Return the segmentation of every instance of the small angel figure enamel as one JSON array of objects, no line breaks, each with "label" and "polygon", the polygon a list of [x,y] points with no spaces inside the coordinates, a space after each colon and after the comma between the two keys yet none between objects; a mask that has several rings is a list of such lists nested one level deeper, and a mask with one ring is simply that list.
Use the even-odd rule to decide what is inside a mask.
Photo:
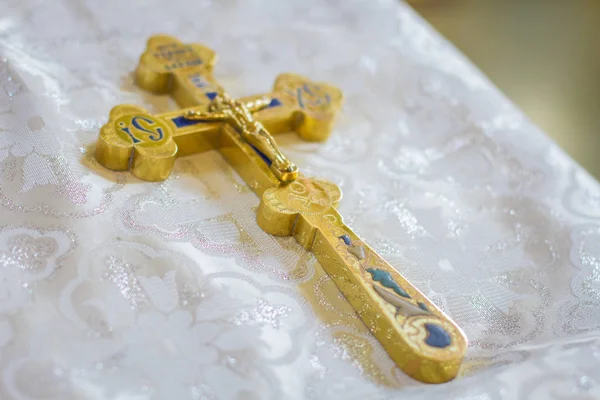
[{"label": "small angel figure enamel", "polygon": [[155,116],[135,105],[118,105],[111,110],[109,120],[101,129],[94,154],[101,165],[112,170],[129,171],[142,180],[157,181],[166,179],[171,172],[176,158],[212,150],[218,150],[260,199],[256,222],[265,231],[273,235],[292,236],[307,250],[312,252],[362,320],[399,367],[410,376],[423,382],[440,383],[453,379],[457,374],[467,348],[466,336],[456,324],[344,224],[336,208],[343,194],[334,183],[303,176],[296,165],[285,156],[277,146],[273,134],[295,130],[303,140],[324,141],[329,136],[335,119],[342,106],[342,93],[338,88],[324,83],[317,83],[294,73],[278,75],[271,93],[233,100],[215,80],[212,73],[217,57],[211,49],[198,44],[184,44],[172,37],[160,35],[151,37],[136,69],[136,83],[143,88],[156,93],[170,93],[184,109]]}]

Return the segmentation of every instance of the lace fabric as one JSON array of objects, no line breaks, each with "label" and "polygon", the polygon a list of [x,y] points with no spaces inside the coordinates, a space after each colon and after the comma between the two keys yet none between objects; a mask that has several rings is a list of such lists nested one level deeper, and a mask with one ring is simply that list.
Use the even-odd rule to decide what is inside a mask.
[{"label": "lace fabric", "polygon": [[[138,2],[75,0],[36,2],[3,0],[0,24],[0,399],[349,399],[424,398],[457,399],[594,398],[600,396],[600,186],[509,103],[474,67],[404,4],[392,0],[272,2],[262,0]],[[149,183],[101,168],[92,157],[92,145],[113,104],[134,103],[159,113],[175,106],[167,97],[150,95],[135,87],[131,74],[150,34],[164,33],[214,48],[220,56],[214,75],[233,96],[266,92],[279,72],[297,72],[341,87],[347,100],[331,139],[325,144],[307,143],[290,134],[277,137],[282,148],[306,173],[334,180],[345,192],[339,209],[353,229],[459,323],[471,341],[461,376],[447,385],[425,385],[412,380],[395,367],[312,256],[290,238],[274,238],[261,231],[253,220],[258,200],[217,153],[211,152],[177,160],[174,174],[164,183]]]}]

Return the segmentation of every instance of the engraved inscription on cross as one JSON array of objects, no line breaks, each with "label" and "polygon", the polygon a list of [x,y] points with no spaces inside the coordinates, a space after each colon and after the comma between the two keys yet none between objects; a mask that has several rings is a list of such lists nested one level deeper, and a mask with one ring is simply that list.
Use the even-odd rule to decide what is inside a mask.
[{"label": "engraved inscription on cross", "polygon": [[282,236],[293,236],[306,249],[312,252],[362,320],[399,367],[410,376],[425,382],[435,383],[446,382],[457,375],[467,347],[466,336],[455,323],[344,224],[336,208],[343,194],[334,183],[302,176],[295,165],[281,152],[271,134],[295,130],[305,140],[325,140],[329,135],[335,118],[341,107],[342,95],[339,89],[323,83],[314,83],[296,74],[283,74],[278,77],[271,93],[234,100],[213,80],[212,71],[216,58],[212,50],[198,44],[186,45],[172,37],[162,35],[151,38],[136,70],[136,81],[139,86],[157,93],[170,93],[185,109],[154,116],[138,106],[120,105],[112,109],[107,123],[101,129],[96,148],[96,159],[107,168],[119,171],[129,170],[140,179],[155,181],[166,179],[172,170],[175,158],[212,149],[218,150],[260,199],[256,221],[266,233]]}]

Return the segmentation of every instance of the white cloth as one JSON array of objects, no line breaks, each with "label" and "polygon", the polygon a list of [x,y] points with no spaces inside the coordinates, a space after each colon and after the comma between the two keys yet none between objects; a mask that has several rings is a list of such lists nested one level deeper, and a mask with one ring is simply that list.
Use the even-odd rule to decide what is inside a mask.
[{"label": "white cloth", "polygon": [[[391,0],[215,1],[170,1],[72,0],[40,1],[2,0],[0,18],[0,369],[0,399],[383,399],[462,399],[596,398],[600,397],[600,186],[518,111],[479,72],[405,5]],[[258,200],[215,152],[178,159],[173,176],[163,183],[140,182],[128,173],[107,172],[95,163],[90,150],[112,105],[128,102],[161,112],[174,105],[164,97],[150,95],[133,86],[131,74],[149,36],[161,32],[214,48],[220,56],[214,75],[233,96],[268,92],[277,73],[292,71],[340,86],[346,95],[344,110],[328,143],[304,143],[292,134],[277,137],[285,152],[307,173],[335,180],[346,193],[339,209],[351,227],[459,323],[471,341],[461,377],[446,385],[424,385],[412,380],[394,366],[311,256],[290,238],[276,239],[262,232],[253,221]]]}]

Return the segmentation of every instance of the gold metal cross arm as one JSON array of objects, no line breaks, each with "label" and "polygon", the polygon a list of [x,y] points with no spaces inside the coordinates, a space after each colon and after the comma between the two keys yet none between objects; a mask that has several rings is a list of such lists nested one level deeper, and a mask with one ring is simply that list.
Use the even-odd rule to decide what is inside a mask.
[{"label": "gold metal cross arm", "polygon": [[[362,320],[399,367],[413,378],[430,383],[446,382],[456,376],[467,348],[467,339],[459,327],[421,292],[360,239],[343,221],[336,208],[342,196],[341,190],[331,182],[302,176],[295,165],[284,156],[263,121],[270,109],[271,99],[280,96],[260,96],[249,99],[233,100],[219,87],[207,102],[205,92],[182,92],[184,83],[170,83],[182,93],[191,93],[183,98],[201,105],[157,116],[135,106],[124,105],[113,108],[107,124],[102,127],[97,143],[96,156],[100,163],[111,170],[130,170],[141,179],[158,180],[166,178],[170,172],[176,155],[182,153],[188,154],[204,147],[195,143],[205,140],[224,157],[260,199],[256,222],[267,233],[280,236],[293,236],[306,249],[312,252]],[[341,104],[341,92],[333,86],[313,83],[296,75],[284,75],[277,80],[275,93],[283,93],[296,99],[281,102],[302,109],[296,114],[298,119],[317,121],[307,125],[331,127]],[[173,50],[165,56],[170,61],[162,67],[164,74],[172,74],[172,66],[187,65],[178,55],[183,54],[191,60],[197,60],[196,45],[191,45],[189,50]],[[144,72],[144,87],[151,87],[151,76],[159,80],[155,87],[164,88],[168,81],[154,69],[152,73]],[[159,36],[161,45],[169,49],[178,49],[180,42],[167,43],[164,36]],[[186,66],[181,68],[172,79],[184,79]],[[197,68],[199,64],[191,63],[188,68]],[[305,103],[303,95],[312,100]]]},{"label": "gold metal cross arm", "polygon": [[95,154],[98,161],[107,168],[121,171],[128,170],[141,179],[152,181],[165,180],[171,173],[176,156],[182,156],[218,148],[219,131],[221,123],[228,123],[237,127],[239,133],[269,164],[274,175],[283,182],[289,182],[297,178],[297,167],[283,155],[272,137],[261,123],[254,119],[251,113],[272,107],[273,99],[264,97],[246,101],[232,99],[225,92],[217,94],[209,106],[186,109],[161,115],[152,115],[143,109],[133,105],[119,105],[112,109],[109,118],[109,122],[102,127],[96,146]]},{"label": "gold metal cross arm", "polygon": [[[174,37],[163,35],[155,35],[148,40],[146,50],[141,56],[135,72],[135,78],[137,85],[151,92],[159,94],[170,94],[182,108],[193,107],[206,108],[223,90],[212,74],[218,58],[213,50],[200,44],[184,44]],[[288,73],[279,75],[276,80],[272,92],[240,99],[251,112],[262,111],[254,116],[272,134],[294,131],[304,140],[313,141],[324,141],[329,137],[333,124],[335,115],[341,106],[342,98],[341,92],[325,84],[314,83],[302,76]],[[270,99],[268,107],[255,109],[247,104],[258,99]]]},{"label": "gold metal cross arm", "polygon": [[[341,106],[342,94],[338,89],[326,84],[313,82],[299,75],[287,73],[277,76],[272,92],[233,100],[214,79],[212,71],[216,61],[215,53],[207,47],[195,44],[185,45],[171,36],[159,35],[151,38],[136,70],[136,82],[141,86],[156,93],[171,94],[179,104],[189,108],[155,116],[136,106],[130,105],[121,105],[111,109],[110,122],[102,127],[95,153],[99,162],[106,167],[115,170],[129,170],[140,179],[158,181],[166,179],[172,171],[175,158],[218,148],[219,123],[208,123],[229,120],[236,125],[244,124],[245,128],[240,132],[260,152],[271,160],[273,172],[284,181],[293,180],[296,175],[293,164],[282,155],[271,135],[263,132],[276,133],[295,131],[302,139],[313,141],[323,141],[330,135],[335,117]],[[172,135],[165,135],[167,128]]]}]

